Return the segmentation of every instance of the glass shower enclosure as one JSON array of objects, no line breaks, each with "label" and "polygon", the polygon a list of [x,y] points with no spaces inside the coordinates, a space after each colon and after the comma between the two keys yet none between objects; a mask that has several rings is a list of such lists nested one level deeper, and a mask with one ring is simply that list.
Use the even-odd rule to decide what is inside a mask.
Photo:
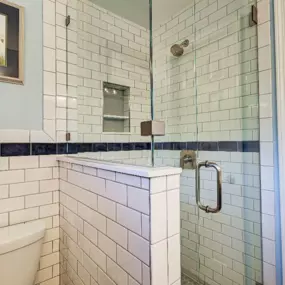
[{"label": "glass shower enclosure", "polygon": [[258,85],[259,77],[258,60],[259,46],[257,36],[256,1],[243,0],[238,1],[226,0],[205,0],[175,1],[171,4],[167,3],[164,11],[160,0],[152,0],[151,38],[153,86],[153,120],[165,121],[166,131],[164,136],[154,138],[153,151],[154,166],[174,166],[183,168],[181,180],[181,244],[182,284],[237,285],[251,285],[262,284],[261,203],[259,155],[259,112]]}]

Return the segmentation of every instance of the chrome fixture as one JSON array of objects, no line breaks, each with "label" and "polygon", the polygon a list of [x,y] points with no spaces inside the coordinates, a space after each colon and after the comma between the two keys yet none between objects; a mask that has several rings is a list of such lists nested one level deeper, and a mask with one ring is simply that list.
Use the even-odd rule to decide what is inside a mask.
[{"label": "chrome fixture", "polygon": [[196,155],[195,151],[191,150],[182,150],[180,154],[180,167],[183,169],[192,169],[192,170],[196,169],[197,164],[196,159]]},{"label": "chrome fixture", "polygon": [[[206,162],[202,162],[198,163],[196,171],[196,202],[199,208],[207,213],[219,213],[222,207],[222,174],[221,169],[217,164],[213,162],[205,161]],[[205,206],[201,203],[200,198],[200,171],[201,167],[212,168],[216,169],[217,177],[217,204],[215,208],[211,208],[210,206]]]},{"label": "chrome fixture", "polygon": [[181,44],[176,44],[171,47],[171,53],[174,55],[172,56],[178,57],[182,56],[184,53],[184,48],[189,46],[189,42],[190,43],[188,39],[184,40]]}]

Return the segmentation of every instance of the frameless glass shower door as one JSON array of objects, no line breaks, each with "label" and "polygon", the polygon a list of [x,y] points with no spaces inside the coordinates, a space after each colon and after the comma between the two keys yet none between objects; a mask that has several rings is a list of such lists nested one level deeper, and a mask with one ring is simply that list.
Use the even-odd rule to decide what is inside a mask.
[{"label": "frameless glass shower door", "polygon": [[155,138],[154,165],[183,166],[181,182],[181,255],[183,284],[244,285],[262,284],[261,221],[260,198],[259,143],[258,76],[258,47],[255,2],[246,0],[234,1],[230,0],[216,1],[205,0],[178,2],[167,9],[164,18],[159,10],[159,0],[153,0],[154,100],[154,115],[156,120],[164,121],[166,125],[166,136]]}]

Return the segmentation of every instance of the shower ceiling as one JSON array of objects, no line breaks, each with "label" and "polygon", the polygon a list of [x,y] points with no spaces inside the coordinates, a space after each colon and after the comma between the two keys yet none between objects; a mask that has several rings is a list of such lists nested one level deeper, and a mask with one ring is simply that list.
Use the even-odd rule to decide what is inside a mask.
[{"label": "shower ceiling", "polygon": [[[91,0],[96,4],[110,11],[142,26],[148,28],[149,26],[149,0]],[[153,0],[153,22],[155,27],[167,20],[173,15],[177,13],[190,4],[191,1],[187,0],[177,0],[173,1],[169,0]]]}]

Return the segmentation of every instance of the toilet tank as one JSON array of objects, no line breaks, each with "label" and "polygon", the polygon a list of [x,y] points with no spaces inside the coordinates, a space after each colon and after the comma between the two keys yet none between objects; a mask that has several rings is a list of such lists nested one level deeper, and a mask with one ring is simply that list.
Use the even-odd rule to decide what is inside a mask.
[{"label": "toilet tank", "polygon": [[0,285],[33,285],[35,280],[36,274],[38,268],[43,240],[45,231],[45,223],[42,221],[37,221],[29,223],[8,227],[0,229]]}]

